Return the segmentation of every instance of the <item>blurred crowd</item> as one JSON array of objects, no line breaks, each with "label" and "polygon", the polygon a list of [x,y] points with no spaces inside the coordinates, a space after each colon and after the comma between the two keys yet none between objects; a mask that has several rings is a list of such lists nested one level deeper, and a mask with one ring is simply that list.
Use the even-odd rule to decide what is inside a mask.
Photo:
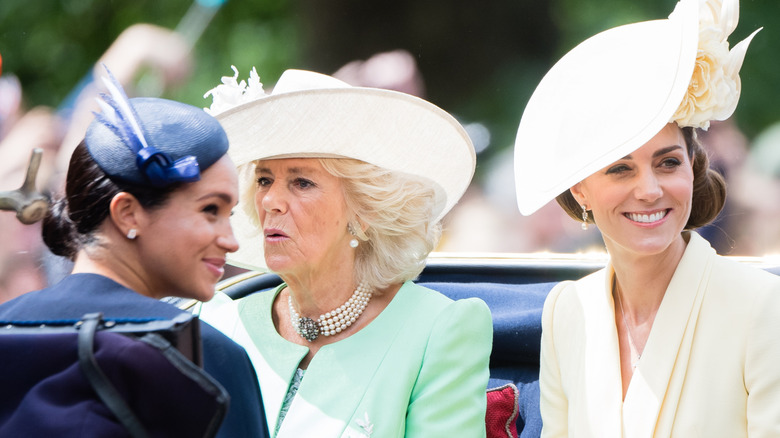
[{"label": "blurred crowd", "polygon": [[[597,227],[583,230],[578,222],[572,220],[553,202],[529,217],[520,216],[516,206],[514,188],[511,145],[483,144],[477,147],[480,178],[476,179],[460,203],[444,220],[445,233],[438,251],[507,253],[604,251]],[[776,222],[780,214],[780,122],[753,139],[748,139],[731,120],[714,124],[700,136],[714,163],[725,177],[730,187],[726,207],[718,220],[701,232],[722,255],[756,256],[780,253],[780,227]],[[21,187],[33,148],[41,148],[44,152],[37,185],[42,192],[57,196],[71,152],[82,138],[95,109],[95,87],[91,85],[92,72],[87,72],[85,80],[59,108],[40,107],[26,108],[22,84],[13,76],[13,65],[6,65],[0,80],[0,193]],[[194,64],[188,44],[173,31],[147,24],[138,24],[126,29],[107,49],[95,66],[107,65],[131,94],[141,72],[154,73],[161,91],[174,86],[184,86]],[[47,253],[40,236],[40,224],[26,225],[20,223],[13,212],[0,211],[0,303],[27,291],[41,288],[67,273],[69,264]],[[413,56],[406,51],[397,50],[350,62],[333,75],[355,86],[388,88],[424,97],[425,83]]]}]

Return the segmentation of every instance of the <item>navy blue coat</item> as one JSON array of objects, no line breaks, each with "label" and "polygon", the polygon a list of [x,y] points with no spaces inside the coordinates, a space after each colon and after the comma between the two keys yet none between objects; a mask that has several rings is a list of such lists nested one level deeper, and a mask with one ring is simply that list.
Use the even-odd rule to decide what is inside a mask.
[{"label": "navy blue coat", "polygon": [[[132,318],[171,318],[185,312],[172,305],[141,295],[105,277],[94,274],[72,274],[57,284],[45,289],[25,294],[0,306],[0,320],[33,321],[59,319],[80,319],[85,313],[102,312],[105,319]],[[268,437],[261,397],[256,383],[257,379],[246,352],[241,347],[209,325],[201,321],[201,333],[203,345],[203,369],[218,381],[231,395],[228,412],[217,436],[226,438],[247,437]]]}]

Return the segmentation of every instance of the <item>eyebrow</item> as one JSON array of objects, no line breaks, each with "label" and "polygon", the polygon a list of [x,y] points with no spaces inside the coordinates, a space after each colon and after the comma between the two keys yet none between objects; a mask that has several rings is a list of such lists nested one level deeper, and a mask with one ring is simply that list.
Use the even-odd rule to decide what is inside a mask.
[{"label": "eyebrow", "polygon": [[[292,174],[300,174],[306,171],[315,172],[318,170],[313,167],[292,167],[286,170]],[[269,173],[273,174],[269,167],[257,167],[255,170],[255,174],[265,173]]]},{"label": "eyebrow", "polygon": [[196,203],[210,198],[215,197],[222,200],[226,203],[229,204],[233,202],[233,197],[230,195],[226,193],[219,192],[215,192],[213,193],[209,193],[202,196],[196,199]]},{"label": "eyebrow", "polygon": [[[673,151],[680,149],[682,149],[682,146],[678,145],[672,145],[658,150],[653,154],[653,158],[664,155]],[[632,159],[632,156],[633,155],[629,154],[625,156],[621,159]]]}]

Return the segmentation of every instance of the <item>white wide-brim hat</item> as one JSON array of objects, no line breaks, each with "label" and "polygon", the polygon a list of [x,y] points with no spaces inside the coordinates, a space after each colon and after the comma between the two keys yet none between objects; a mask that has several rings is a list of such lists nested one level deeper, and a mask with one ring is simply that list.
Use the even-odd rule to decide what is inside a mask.
[{"label": "white wide-brim hat", "polygon": [[529,215],[596,171],[633,152],[655,136],[670,120],[685,96],[695,65],[698,37],[698,0],[682,0],[668,19],[640,22],[609,29],[586,40],[566,54],[544,77],[528,102],[519,126],[515,144],[515,177],[518,206],[522,214]]},{"label": "white wide-brim hat", "polygon": [[[330,76],[303,70],[286,70],[269,95],[241,105],[216,115],[227,133],[230,144],[229,154],[240,171],[240,184],[255,184],[251,163],[263,159],[298,158],[350,158],[360,160],[389,170],[427,179],[436,192],[434,215],[437,222],[456,204],[467,188],[473,176],[476,164],[474,147],[466,131],[453,116],[425,100],[403,93],[384,89],[353,87]],[[243,208],[237,208],[232,218],[234,233],[240,245],[240,250],[228,256],[230,264],[250,269],[265,270],[262,225],[255,224]],[[254,199],[241,198],[240,202],[254,204]],[[242,197],[248,192],[241,188]]]},{"label": "white wide-brim hat", "polygon": [[699,0],[681,0],[668,19],[640,22],[609,29],[586,40],[567,53],[545,76],[533,94],[522,116],[515,144],[515,178],[518,204],[521,214],[529,215],[574,185],[600,169],[636,150],[652,138],[669,122],[685,97],[695,67],[699,30]]}]

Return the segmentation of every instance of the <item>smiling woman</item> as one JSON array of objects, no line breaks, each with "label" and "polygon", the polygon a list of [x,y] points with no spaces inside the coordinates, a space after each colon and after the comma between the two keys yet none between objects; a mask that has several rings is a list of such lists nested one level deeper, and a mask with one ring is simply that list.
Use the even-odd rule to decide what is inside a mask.
[{"label": "smiling woman", "polygon": [[[73,272],[60,282],[45,289],[27,293],[0,306],[0,319],[10,321],[80,320],[85,314],[100,312],[105,320],[171,319],[185,312],[159,298],[171,296],[210,300],[216,284],[222,276],[227,254],[239,249],[229,219],[238,198],[236,170],[227,154],[228,138],[217,121],[199,108],[163,99],[147,98],[128,99],[117,82],[111,78],[104,81],[112,96],[104,95],[103,110],[90,125],[85,138],[73,153],[68,170],[64,196],[57,200],[44,220],[43,236],[52,253],[74,260]],[[243,383],[255,377],[246,353],[242,348],[205,323],[199,327],[203,342],[203,367],[228,391],[232,403],[218,436],[265,436],[259,392]],[[54,421],[59,436],[73,436],[67,425]],[[64,404],[52,408],[51,414],[75,407]],[[35,435],[35,421],[30,421],[25,432]],[[82,427],[93,428],[98,423],[87,420]],[[142,418],[148,427],[159,419]],[[79,428],[74,434],[83,437],[84,430]],[[81,406],[93,406],[79,399]],[[229,372],[222,363],[231,363]]]},{"label": "smiling woman", "polygon": [[577,204],[584,207],[597,222],[608,251],[614,257],[619,257],[643,254],[657,254],[667,250],[678,259],[686,246],[680,237],[680,230],[685,229],[690,216],[694,177],[691,162],[681,130],[676,124],[669,124],[653,138],[637,150],[576,184],[562,196],[572,196]]},{"label": "smiling woman", "polygon": [[609,254],[607,267],[577,281],[562,282],[549,293],[544,306],[540,375],[541,405],[544,437],[576,436],[722,436],[735,437],[776,436],[780,430],[775,395],[780,388],[780,345],[775,338],[780,326],[780,278],[721,257],[693,230],[714,220],[724,206],[725,181],[712,169],[697,139],[696,129],[707,129],[711,120],[726,120],[735,110],[740,93],[739,70],[752,36],[730,49],[727,39],[738,23],[738,0],[681,0],[669,18],[617,27],[590,38],[565,55],[540,82],[522,117],[514,149],[519,211],[527,215],[554,198],[573,219],[598,226]]}]

